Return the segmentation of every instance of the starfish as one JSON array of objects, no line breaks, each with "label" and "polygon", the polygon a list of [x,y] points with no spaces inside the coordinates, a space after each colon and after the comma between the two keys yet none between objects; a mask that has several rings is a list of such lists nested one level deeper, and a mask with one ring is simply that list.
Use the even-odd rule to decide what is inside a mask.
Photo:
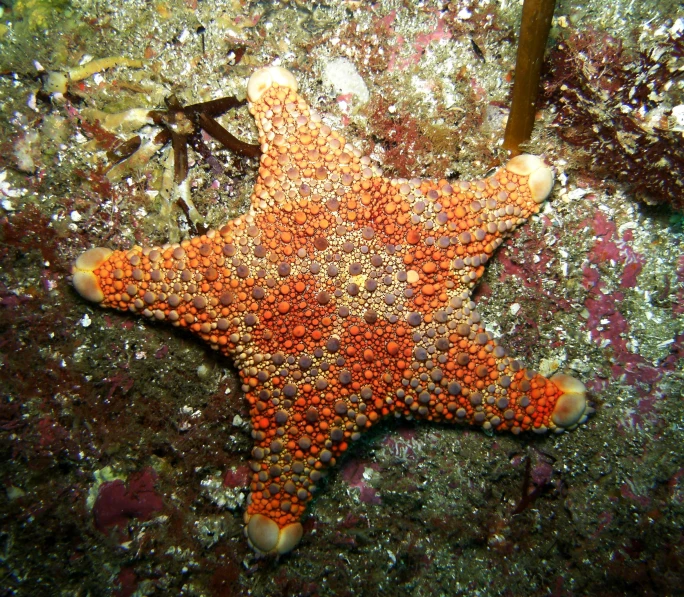
[{"label": "starfish", "polygon": [[257,553],[285,553],[296,547],[303,533],[301,518],[323,476],[367,429],[389,416],[470,425],[496,431],[562,432],[584,422],[591,411],[582,382],[560,372],[549,379],[521,367],[482,326],[471,291],[502,240],[539,208],[554,186],[553,170],[538,157],[526,154],[513,158],[486,179],[450,184],[445,180],[389,179],[339,133],[328,127],[297,92],[295,77],[284,68],[272,67],[254,72],[247,85],[249,107],[258,127],[261,158],[249,212],[217,229],[177,244],[115,251],[100,247],[85,251],[73,265],[73,284],[84,299],[187,329],[235,362],[249,403],[253,437],[251,491],[245,516],[245,536]]}]

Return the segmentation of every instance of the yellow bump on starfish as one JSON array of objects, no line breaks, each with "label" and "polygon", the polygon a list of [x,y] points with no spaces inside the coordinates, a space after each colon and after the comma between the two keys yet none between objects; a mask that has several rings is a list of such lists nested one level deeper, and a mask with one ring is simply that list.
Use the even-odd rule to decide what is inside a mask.
[{"label": "yellow bump on starfish", "polygon": [[518,175],[528,177],[528,183],[532,199],[537,203],[542,203],[549,195],[553,187],[554,180],[553,171],[548,167],[544,163],[539,157],[527,154],[522,154],[511,159],[506,165],[507,170]]},{"label": "yellow bump on starfish", "polygon": [[559,373],[551,377],[551,380],[559,389],[562,392],[557,402],[551,417],[553,423],[561,428],[569,429],[573,429],[586,418],[585,409],[586,411],[586,388],[582,382],[571,376]]},{"label": "yellow bump on starfish", "polygon": [[270,88],[275,85],[290,89],[295,92],[297,91],[297,83],[292,73],[281,67],[270,67],[263,68],[253,73],[248,82],[247,91],[248,100],[252,103],[259,101],[265,92]]},{"label": "yellow bump on starfish", "polygon": [[388,416],[464,424],[499,431],[561,432],[581,424],[590,412],[582,382],[563,374],[547,380],[508,355],[482,324],[470,294],[490,258],[506,237],[538,209],[553,187],[553,172],[538,156],[517,156],[486,179],[466,181],[385,178],[371,160],[324,123],[297,92],[295,78],[281,67],[256,71],[248,85],[249,107],[257,125],[262,154],[249,212],[204,235],[168,245],[117,251],[93,248],[78,259],[73,268],[75,288],[88,300],[188,329],[236,362],[250,409],[253,442],[250,491],[244,531],[252,548],[261,553],[287,553],[302,537],[301,519],[324,474],[366,430]]},{"label": "yellow bump on starfish", "polygon": [[276,522],[269,518],[260,514],[256,514],[252,515],[246,514],[245,519],[246,524],[245,533],[251,546],[260,553],[274,553],[283,554],[292,550],[299,542],[303,533],[303,528],[300,522],[290,523],[281,528]]},{"label": "yellow bump on starfish", "polygon": [[94,272],[108,260],[112,253],[110,249],[100,247],[89,250],[79,256],[72,269],[72,281],[74,286],[80,295],[88,300],[95,302],[102,302],[105,297],[100,287],[98,279]]}]

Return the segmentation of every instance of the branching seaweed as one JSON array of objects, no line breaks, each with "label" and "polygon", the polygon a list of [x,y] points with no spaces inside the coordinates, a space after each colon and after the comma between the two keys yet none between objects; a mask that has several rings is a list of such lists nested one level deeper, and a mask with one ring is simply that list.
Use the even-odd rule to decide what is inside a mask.
[{"label": "branching seaweed", "polygon": [[590,158],[589,164],[582,164],[600,177],[616,179],[629,184],[637,196],[650,203],[670,203],[675,209],[684,210],[684,145],[681,131],[676,127],[672,107],[682,101],[681,90],[677,85],[684,75],[680,60],[684,57],[684,39],[681,34],[671,31],[647,51],[634,53],[625,49],[623,43],[601,32],[585,31],[571,33],[557,45],[550,58],[550,69],[545,81],[545,100],[557,111],[553,123],[560,137],[570,144],[584,148]]}]

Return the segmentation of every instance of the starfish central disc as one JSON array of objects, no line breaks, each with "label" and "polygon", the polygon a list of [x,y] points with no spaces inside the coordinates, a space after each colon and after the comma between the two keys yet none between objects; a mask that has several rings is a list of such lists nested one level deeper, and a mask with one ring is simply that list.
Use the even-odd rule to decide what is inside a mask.
[{"label": "starfish central disc", "polygon": [[499,431],[560,431],[583,422],[589,412],[582,383],[566,374],[545,378],[520,366],[484,328],[470,295],[487,262],[506,236],[538,209],[553,187],[553,172],[538,156],[517,156],[488,178],[451,184],[444,180],[388,179],[337,132],[326,126],[297,92],[295,78],[283,68],[256,71],[248,85],[249,106],[257,124],[262,153],[250,211],[219,229],[177,244],[120,251],[98,248],[85,252],[73,266],[73,285],[88,300],[188,329],[236,362],[250,407],[253,440],[251,492],[245,520],[249,543],[260,552],[286,553],[302,538],[301,518],[322,476],[363,432],[388,415],[466,424]]}]

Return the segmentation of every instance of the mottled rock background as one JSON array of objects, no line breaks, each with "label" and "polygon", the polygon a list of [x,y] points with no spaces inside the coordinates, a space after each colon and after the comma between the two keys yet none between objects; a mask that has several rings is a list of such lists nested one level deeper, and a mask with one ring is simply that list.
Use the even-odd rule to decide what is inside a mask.
[{"label": "mottled rock background", "polygon": [[[500,145],[509,103],[521,6],[507,1],[252,2],[244,0],[100,1],[18,0],[1,3],[0,43],[0,595],[419,595],[676,595],[683,585],[684,484],[683,426],[684,286],[682,169],[684,17],[677,1],[558,2],[531,150],[543,155],[557,167],[557,184],[549,204],[499,250],[476,294],[483,319],[511,351],[544,374],[563,369],[584,380],[598,409],[586,426],[556,437],[488,436],[476,430],[388,421],[353,448],[308,511],[303,542],[280,560],[256,559],[241,534],[250,441],[246,407],[231,365],[185,334],[90,306],[78,297],[69,284],[70,262],[87,247],[159,243],[194,235],[198,226],[216,226],[245,210],[258,164],[212,145],[223,172],[191,155],[192,199],[203,221],[188,221],[189,206],[170,200],[165,185],[169,147],[113,184],[106,176],[117,140],[88,116],[95,109],[113,113],[134,107],[160,108],[173,93],[184,104],[243,94],[253,69],[275,63],[294,71],[302,93],[332,126],[346,126],[348,138],[394,175],[473,177],[505,160]],[[145,59],[143,69],[117,67],[72,83],[65,98],[42,93],[40,76],[109,55]],[[220,122],[243,140],[255,141],[255,128],[245,107],[225,115]]]}]

